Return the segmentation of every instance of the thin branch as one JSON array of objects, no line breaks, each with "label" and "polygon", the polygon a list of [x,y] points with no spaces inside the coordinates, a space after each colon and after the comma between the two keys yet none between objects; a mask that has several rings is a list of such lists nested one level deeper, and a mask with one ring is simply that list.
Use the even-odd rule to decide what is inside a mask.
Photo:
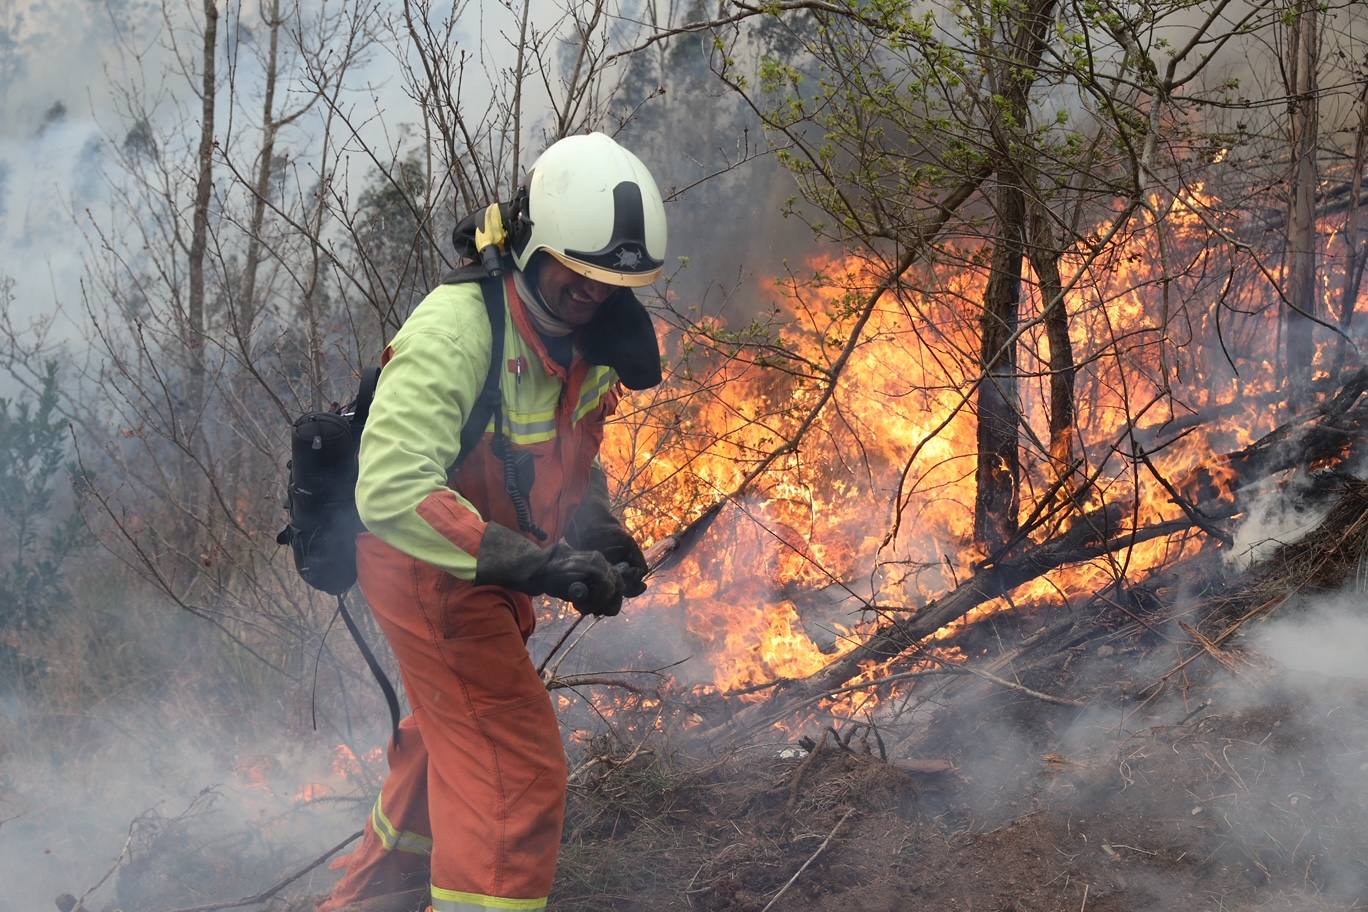
[{"label": "thin branch", "polygon": [[173,909],[166,912],[214,912],[262,903],[275,896],[288,886],[325,862],[333,855],[355,840],[361,837],[364,831],[358,830],[297,871],[285,877],[273,885],[253,895],[237,900]]},{"label": "thin branch", "polygon": [[768,912],[798,878],[822,853],[845,822],[854,812],[855,808],[850,808],[840,819],[816,850],[763,908],[760,912]]}]

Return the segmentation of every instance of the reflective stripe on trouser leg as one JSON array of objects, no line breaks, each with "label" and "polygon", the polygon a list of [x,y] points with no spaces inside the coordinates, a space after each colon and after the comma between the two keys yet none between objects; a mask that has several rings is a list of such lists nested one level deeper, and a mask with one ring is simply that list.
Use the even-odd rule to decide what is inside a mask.
[{"label": "reflective stripe on trouser leg", "polygon": [[390,746],[388,775],[379,796],[368,817],[362,842],[356,850],[332,866],[345,869],[345,874],[333,888],[328,898],[317,907],[318,912],[338,912],[372,897],[424,887],[430,880],[429,858],[426,852],[410,851],[428,838],[427,753],[416,721],[410,716],[400,722],[401,750]]},{"label": "reflective stripe on trouser leg", "polygon": [[[524,639],[534,626],[530,598],[501,588],[468,584],[433,566],[415,561],[373,536],[364,534],[358,541],[359,581],[394,650],[427,754],[427,795],[432,837],[431,880],[435,910],[445,908],[437,901],[463,903],[458,909],[542,909],[554,878],[564,814],[566,761],[550,697],[527,652]],[[389,815],[391,805],[386,792],[384,808]]]},{"label": "reflective stripe on trouser leg", "polygon": [[432,853],[432,839],[421,834],[399,830],[383,813],[383,793],[377,797],[372,810],[371,821],[372,826],[385,849],[427,855]]},{"label": "reflective stripe on trouser leg", "polygon": [[511,899],[442,889],[432,886],[431,904],[432,912],[488,912],[488,910],[514,910],[536,912],[546,908],[547,898],[529,899]]}]

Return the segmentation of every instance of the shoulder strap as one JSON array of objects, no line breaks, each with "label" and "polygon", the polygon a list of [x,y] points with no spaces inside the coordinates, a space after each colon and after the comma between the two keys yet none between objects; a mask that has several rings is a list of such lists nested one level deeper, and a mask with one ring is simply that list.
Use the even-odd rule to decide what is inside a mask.
[{"label": "shoulder strap", "polygon": [[481,281],[492,276],[484,265],[478,262],[472,262],[453,269],[443,277],[441,284],[458,284]]},{"label": "shoulder strap", "polygon": [[485,382],[470,414],[464,424],[460,435],[461,445],[459,455],[450,468],[451,472],[458,469],[480,440],[491,418],[502,419],[500,382],[503,366],[505,343],[505,313],[506,307],[502,277],[490,276],[481,270],[480,286],[491,330],[490,362]]},{"label": "shoulder strap", "polygon": [[[506,306],[502,279],[488,274],[482,267],[476,266],[454,271],[443,284],[456,284],[478,280],[491,330],[490,362],[485,381],[460,434],[460,451],[448,471],[456,471],[478,443],[492,417],[501,422],[502,417],[500,384],[504,347]],[[351,427],[357,441],[367,421],[382,368],[375,365],[362,371],[357,395],[352,405]]]},{"label": "shoulder strap", "polygon": [[351,421],[354,426],[364,426],[368,418],[381,371],[379,365],[366,368],[362,371],[357,395],[353,404]]}]

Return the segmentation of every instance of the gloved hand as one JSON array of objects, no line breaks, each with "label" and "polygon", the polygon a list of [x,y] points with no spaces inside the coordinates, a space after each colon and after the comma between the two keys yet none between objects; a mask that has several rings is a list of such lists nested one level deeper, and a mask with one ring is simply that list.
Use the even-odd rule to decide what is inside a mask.
[{"label": "gloved hand", "polygon": [[[482,585],[497,585],[531,595],[548,594],[572,603],[582,614],[614,616],[620,612],[624,592],[623,580],[602,554],[596,551],[576,549],[563,540],[545,550],[517,533],[496,523],[489,523],[482,539],[476,567],[475,583]],[[571,593],[575,584],[582,584],[586,594]]]},{"label": "gloved hand", "polygon": [[572,517],[566,533],[566,540],[575,548],[600,552],[611,565],[626,565],[629,569],[622,573],[624,595],[630,599],[640,595],[647,589],[644,579],[648,566],[640,547],[633,537],[610,510],[606,476],[597,464],[591,467],[586,497]]}]

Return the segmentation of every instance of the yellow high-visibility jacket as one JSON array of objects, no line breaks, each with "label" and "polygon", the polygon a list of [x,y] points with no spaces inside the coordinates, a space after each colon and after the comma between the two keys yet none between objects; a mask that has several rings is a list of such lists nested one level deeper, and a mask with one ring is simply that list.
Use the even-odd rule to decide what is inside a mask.
[{"label": "yellow high-visibility jacket", "polygon": [[[379,382],[361,441],[356,503],[364,526],[384,542],[413,557],[439,567],[464,580],[472,580],[486,522],[496,522],[518,531],[517,515],[505,490],[503,463],[488,446],[494,422],[457,472],[447,475],[459,452],[461,429],[485,383],[491,356],[492,336],[479,282],[440,285],[420,303],[384,351]],[[536,474],[529,501],[532,520],[549,534],[547,546],[560,537],[585,493],[590,470],[602,439],[604,422],[618,402],[617,377],[611,368],[588,364],[577,352],[567,371],[549,356],[509,273],[504,280],[506,326],[501,381],[504,432],[515,447],[533,454]]]}]

